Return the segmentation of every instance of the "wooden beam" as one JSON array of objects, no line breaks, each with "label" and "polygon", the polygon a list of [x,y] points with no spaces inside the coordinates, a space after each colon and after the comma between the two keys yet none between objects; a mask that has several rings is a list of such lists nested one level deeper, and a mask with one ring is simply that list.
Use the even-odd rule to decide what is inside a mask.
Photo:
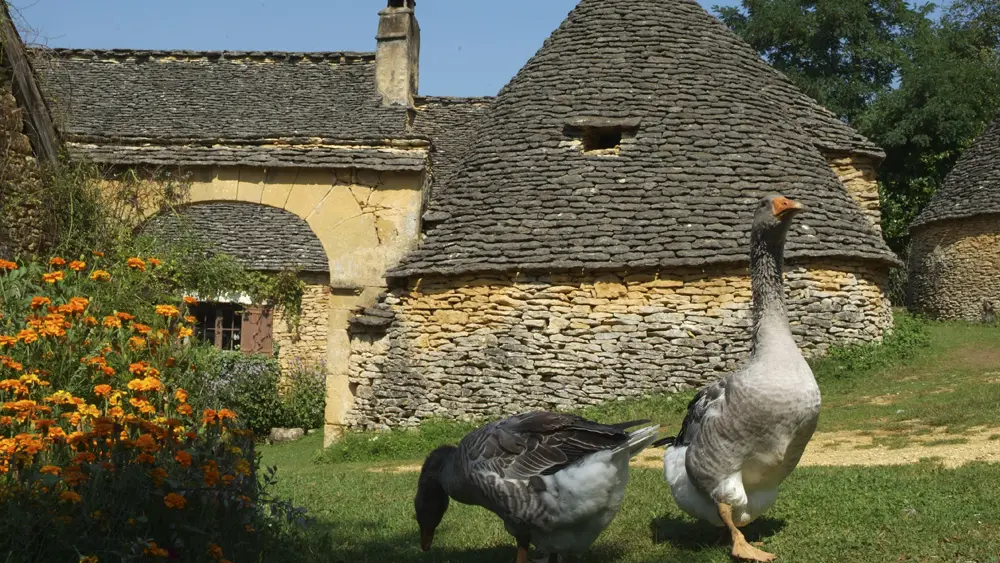
[{"label": "wooden beam", "polygon": [[39,88],[22,40],[14,25],[6,0],[0,0],[2,11],[0,15],[0,64],[11,70],[13,81],[13,93],[19,104],[26,112],[27,133],[39,160],[54,165],[58,160],[59,143],[58,136],[46,104]]}]

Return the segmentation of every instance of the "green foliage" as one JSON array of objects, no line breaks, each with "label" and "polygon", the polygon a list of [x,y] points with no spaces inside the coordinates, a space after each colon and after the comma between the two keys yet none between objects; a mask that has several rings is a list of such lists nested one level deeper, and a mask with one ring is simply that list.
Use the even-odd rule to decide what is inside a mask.
[{"label": "green foliage", "polygon": [[875,372],[911,359],[929,344],[928,321],[904,312],[897,312],[894,317],[894,328],[892,333],[884,337],[882,343],[869,343],[831,349],[827,355],[812,362],[813,373],[821,383],[828,380],[844,380],[868,377]]},{"label": "green foliage", "polygon": [[296,270],[285,270],[275,274],[256,272],[247,272],[241,277],[233,277],[233,287],[247,294],[253,303],[273,305],[284,314],[289,330],[296,335],[301,317],[301,305],[306,283],[300,279]]},{"label": "green foliage", "polygon": [[326,401],[326,367],[325,362],[314,362],[297,359],[285,371],[282,385],[284,392],[281,397],[283,420],[283,426],[295,428],[314,429],[322,428],[324,421],[324,412]]},{"label": "green foliage", "polygon": [[240,413],[241,422],[259,436],[268,434],[273,427],[281,426],[284,418],[282,404],[278,394],[278,384],[280,376],[280,367],[276,359],[260,355],[247,355],[240,352],[222,351],[206,348],[197,362],[202,368],[202,382],[188,384],[199,386],[193,388],[192,392],[205,408],[219,408],[225,406]]},{"label": "green foliage", "polygon": [[895,252],[905,255],[909,225],[934,194],[965,149],[1000,110],[1000,8],[994,0],[955,0],[936,21],[932,16],[931,4],[916,5],[900,0],[743,0],[741,7],[716,7],[721,19],[799,87],[886,150],[887,156],[879,170],[883,233]]}]

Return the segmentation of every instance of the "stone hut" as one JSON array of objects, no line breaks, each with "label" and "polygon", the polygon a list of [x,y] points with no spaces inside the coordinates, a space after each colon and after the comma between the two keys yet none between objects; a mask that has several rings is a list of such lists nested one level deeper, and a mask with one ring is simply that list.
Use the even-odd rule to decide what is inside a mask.
[{"label": "stone hut", "polygon": [[467,417],[545,408],[570,408],[699,385],[736,367],[748,352],[749,286],[746,257],[751,205],[765,192],[782,192],[806,205],[789,238],[787,269],[788,301],[794,333],[807,354],[818,354],[832,345],[879,339],[893,325],[886,289],[888,269],[898,261],[881,238],[874,169],[884,154],[806,96],[692,0],[583,0],[491,104],[455,174],[433,192],[424,221],[423,243],[387,273],[393,289],[352,321],[349,377],[354,401],[345,423],[368,428],[411,424],[430,416]]},{"label": "stone hut", "polygon": [[940,319],[962,319],[974,322],[996,323],[1000,309],[1000,119],[996,119],[985,131],[975,144],[967,150],[947,177],[945,182],[911,226],[911,243],[908,261],[908,304],[912,309]]},{"label": "stone hut", "polygon": [[262,272],[298,267],[307,285],[299,336],[285,331],[279,319],[252,319],[239,340],[253,350],[266,349],[265,328],[283,353],[324,359],[329,369],[326,438],[333,439],[343,426],[376,427],[412,424],[428,416],[468,417],[533,408],[572,407],[699,384],[733,367],[746,354],[749,284],[745,255],[748,204],[765,191],[781,191],[808,204],[790,238],[788,269],[790,306],[796,334],[810,355],[849,342],[878,340],[893,323],[885,290],[888,269],[896,260],[880,237],[875,170],[884,153],[802,93],[692,0],[584,0],[496,98],[425,97],[417,94],[420,33],[413,0],[390,0],[380,13],[374,53],[209,52],[59,49],[36,53],[34,61],[68,152],[110,168],[170,169],[191,179],[189,201],[179,216],[154,218],[147,227],[168,237],[181,221]]}]

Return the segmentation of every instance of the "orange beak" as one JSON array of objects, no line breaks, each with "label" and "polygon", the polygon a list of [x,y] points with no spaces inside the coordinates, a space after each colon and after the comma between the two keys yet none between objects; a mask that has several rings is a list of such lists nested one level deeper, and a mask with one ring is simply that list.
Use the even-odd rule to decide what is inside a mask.
[{"label": "orange beak", "polygon": [[421,529],[420,534],[420,544],[422,551],[426,552],[431,549],[432,544],[434,535],[434,530],[426,531]]},{"label": "orange beak", "polygon": [[772,210],[775,217],[780,219],[782,216],[790,211],[803,209],[803,206],[799,203],[784,197],[777,197],[772,202]]}]

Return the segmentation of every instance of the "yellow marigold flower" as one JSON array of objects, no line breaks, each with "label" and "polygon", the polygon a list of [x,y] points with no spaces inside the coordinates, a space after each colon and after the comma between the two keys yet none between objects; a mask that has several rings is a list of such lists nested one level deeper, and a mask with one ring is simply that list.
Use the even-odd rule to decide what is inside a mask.
[{"label": "yellow marigold flower", "polygon": [[175,509],[182,509],[186,504],[186,499],[182,496],[176,493],[168,493],[164,498],[164,503],[168,508]]},{"label": "yellow marigold flower", "polygon": [[167,474],[166,470],[160,467],[156,467],[147,473],[151,478],[153,480],[154,486],[160,486],[168,474]]},{"label": "yellow marigold flower", "polygon": [[81,501],[81,496],[77,493],[73,491],[64,491],[60,494],[60,498],[63,502],[78,503]]},{"label": "yellow marigold flower", "polygon": [[154,257],[148,257],[147,259],[149,264],[154,267],[159,267],[162,263],[162,261]]},{"label": "yellow marigold flower", "polygon": [[90,275],[90,279],[95,281],[106,282],[110,281],[111,277],[110,273],[104,270],[94,270]]},{"label": "yellow marigold flower", "polygon": [[182,388],[178,388],[174,394],[174,398],[179,402],[183,403],[187,401],[188,397],[188,392]]},{"label": "yellow marigold flower", "polygon": [[22,329],[18,334],[18,339],[26,344],[30,344],[38,340],[39,336],[34,330],[28,329]]},{"label": "yellow marigold flower", "polygon": [[115,316],[108,315],[110,316],[105,316],[102,323],[105,327],[110,328],[121,328],[121,321]]},{"label": "yellow marigold flower", "polygon": [[179,339],[187,338],[193,336],[194,332],[191,328],[181,326],[178,329],[178,335],[177,335]]},{"label": "yellow marigold flower", "polygon": [[61,467],[53,465],[43,465],[39,471],[44,474],[56,475],[57,477],[61,471]]},{"label": "yellow marigold flower", "polygon": [[193,408],[188,404],[181,404],[176,409],[179,414],[187,416],[193,414]]},{"label": "yellow marigold flower", "polygon": [[153,557],[158,557],[165,558],[169,556],[169,552],[165,549],[157,546],[156,542],[150,542],[146,548],[144,549],[144,553]]},{"label": "yellow marigold flower", "polygon": [[99,396],[105,396],[105,397],[109,396],[112,390],[112,386],[105,384],[101,384],[94,386],[93,391]]},{"label": "yellow marigold flower", "polygon": [[174,459],[183,467],[187,467],[191,465],[192,460],[192,456],[187,452],[183,450],[178,450],[174,456]]},{"label": "yellow marigold flower", "polygon": [[62,266],[66,264],[66,260],[60,257],[52,257],[49,262],[50,265],[55,266]]},{"label": "yellow marigold flower", "polygon": [[14,262],[6,260],[0,260],[0,270],[14,270],[18,269],[18,265]]},{"label": "yellow marigold flower", "polygon": [[150,326],[139,323],[132,323],[132,328],[137,332],[144,335],[150,333],[152,329]]},{"label": "yellow marigold flower", "polygon": [[169,318],[175,317],[179,316],[179,310],[175,307],[171,305],[156,305],[155,310],[156,314]]},{"label": "yellow marigold flower", "polygon": [[243,475],[249,475],[250,471],[250,463],[245,459],[239,459],[235,465],[235,470],[239,473]]},{"label": "yellow marigold flower", "polygon": [[191,315],[188,315],[184,316],[184,321],[190,324],[194,324],[197,323],[197,318]]},{"label": "yellow marigold flower", "polygon": [[64,271],[54,271],[56,272],[43,273],[42,280],[47,283],[53,284],[64,279]]},{"label": "yellow marigold flower", "polygon": [[79,272],[86,268],[86,263],[78,260],[73,260],[75,261],[70,262],[69,267],[71,270]]},{"label": "yellow marigold flower", "polygon": [[222,548],[218,545],[214,543],[210,543],[207,550],[208,554],[214,559],[218,560],[223,558],[224,554]]},{"label": "yellow marigold flower", "polygon": [[144,272],[146,268],[145,262],[140,258],[136,257],[132,257],[127,259],[126,263],[128,267],[140,271]]},{"label": "yellow marigold flower", "polygon": [[128,384],[128,388],[135,391],[145,392],[150,391],[161,391],[163,388],[162,382],[154,376],[148,376],[141,379],[133,379]]},{"label": "yellow marigold flower", "polygon": [[51,299],[47,297],[41,296],[36,296],[32,298],[30,305],[31,309],[39,309],[50,304],[51,304]]},{"label": "yellow marigold flower", "polygon": [[124,410],[119,406],[115,406],[108,410],[110,415],[116,418],[121,418],[124,414]]},{"label": "yellow marigold flower", "polygon": [[79,560],[79,563],[96,563],[100,562],[98,557],[93,555],[88,555],[90,556],[81,556]]},{"label": "yellow marigold flower", "polygon": [[140,337],[135,336],[130,338],[128,342],[129,346],[132,350],[139,350],[145,347],[146,340]]}]

